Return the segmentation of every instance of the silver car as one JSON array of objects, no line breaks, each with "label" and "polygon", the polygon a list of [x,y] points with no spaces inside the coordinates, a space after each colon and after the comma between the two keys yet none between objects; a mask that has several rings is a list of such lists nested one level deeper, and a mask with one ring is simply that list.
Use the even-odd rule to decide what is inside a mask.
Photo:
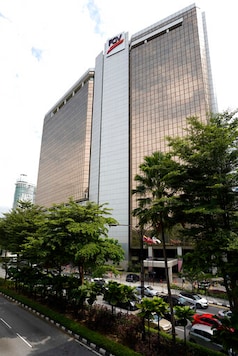
[{"label": "silver car", "polygon": [[223,346],[217,342],[213,339],[214,335],[214,330],[211,326],[200,324],[196,324],[191,327],[191,328],[189,332],[189,336],[188,339],[189,341],[197,344],[212,350],[223,352],[224,352]]},{"label": "silver car", "polygon": [[206,299],[199,295],[194,293],[185,292],[181,291],[179,295],[181,296],[186,300],[194,304],[196,308],[208,308],[208,303]]},{"label": "silver car", "polygon": [[136,289],[137,292],[140,296],[142,293],[142,288],[144,292],[144,296],[149,297],[159,296],[159,292],[152,288],[154,287],[150,286],[146,286],[142,287],[143,286],[137,286]]}]

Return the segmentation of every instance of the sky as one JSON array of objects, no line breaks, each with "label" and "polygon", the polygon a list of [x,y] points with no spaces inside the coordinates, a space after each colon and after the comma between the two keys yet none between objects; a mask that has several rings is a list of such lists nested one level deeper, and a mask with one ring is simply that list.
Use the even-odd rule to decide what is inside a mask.
[{"label": "sky", "polygon": [[148,0],[144,1],[130,0],[0,0],[0,118],[1,122],[0,137],[0,214],[12,209],[16,181],[24,174],[27,182],[37,185],[37,180],[41,141],[44,116],[53,106],[74,84],[88,69],[95,67],[95,59],[100,52],[104,50],[104,43],[110,38],[124,31],[129,33],[129,37],[141,30],[194,3],[205,12],[207,25],[213,79],[218,105],[219,112],[238,109],[237,85],[238,79],[238,65],[237,16],[238,4],[237,0],[216,1],[208,0],[191,1],[187,0]]}]

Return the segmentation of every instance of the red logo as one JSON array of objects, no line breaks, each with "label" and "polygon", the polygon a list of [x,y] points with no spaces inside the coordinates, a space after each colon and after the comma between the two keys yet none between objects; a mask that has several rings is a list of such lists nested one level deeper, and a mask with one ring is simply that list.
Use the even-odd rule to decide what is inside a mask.
[{"label": "red logo", "polygon": [[107,54],[108,54],[114,49],[124,42],[124,38],[123,40],[122,35],[121,33],[120,36],[117,36],[109,40],[108,45],[109,49],[108,47]]}]

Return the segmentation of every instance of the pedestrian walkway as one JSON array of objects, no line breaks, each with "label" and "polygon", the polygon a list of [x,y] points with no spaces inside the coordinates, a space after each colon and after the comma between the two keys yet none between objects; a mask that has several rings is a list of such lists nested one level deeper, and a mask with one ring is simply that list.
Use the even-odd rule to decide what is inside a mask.
[{"label": "pedestrian walkway", "polygon": [[[167,285],[165,281],[160,282],[156,281],[145,281],[145,285],[150,285],[161,294],[167,294],[168,292]],[[227,300],[220,298],[208,296],[203,295],[207,300],[209,304],[221,306],[226,308],[230,308],[229,304],[228,300]],[[171,293],[174,294],[179,294],[180,287],[181,289],[187,290],[191,290],[191,284],[186,282],[184,284],[180,278],[174,278],[173,286],[174,285],[179,288],[177,289],[171,289]],[[114,280],[120,283],[126,284],[134,286],[140,285],[140,282],[133,283],[131,282],[126,282],[126,278],[127,272],[124,272],[118,276],[114,277],[110,276],[109,275],[108,280]],[[224,288],[220,287],[222,288],[220,289],[224,291]]]}]

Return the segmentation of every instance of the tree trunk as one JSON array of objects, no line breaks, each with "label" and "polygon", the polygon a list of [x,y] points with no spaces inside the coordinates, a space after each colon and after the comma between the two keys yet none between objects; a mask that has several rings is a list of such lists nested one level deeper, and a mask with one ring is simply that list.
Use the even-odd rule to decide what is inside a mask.
[{"label": "tree trunk", "polygon": [[165,266],[165,273],[167,286],[169,303],[171,316],[172,332],[172,340],[174,345],[176,341],[175,323],[173,307],[171,292],[170,283],[168,273],[168,266],[166,249],[165,240],[164,230],[163,221],[163,217],[161,212],[160,214],[160,224],[162,239],[163,251]]}]

